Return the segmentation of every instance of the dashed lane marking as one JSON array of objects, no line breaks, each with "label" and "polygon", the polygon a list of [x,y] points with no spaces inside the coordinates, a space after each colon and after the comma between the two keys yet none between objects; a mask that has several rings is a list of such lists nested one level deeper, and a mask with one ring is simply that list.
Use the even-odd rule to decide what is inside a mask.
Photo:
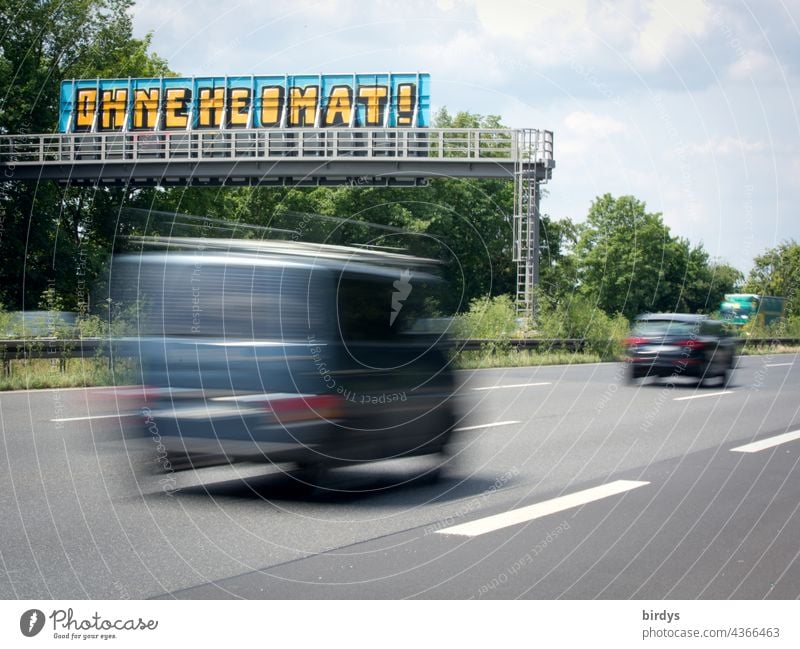
[{"label": "dashed lane marking", "polygon": [[507,512],[446,528],[437,531],[438,534],[455,535],[474,537],[515,525],[533,520],[625,492],[650,484],[650,482],[619,480],[607,484],[566,495]]}]

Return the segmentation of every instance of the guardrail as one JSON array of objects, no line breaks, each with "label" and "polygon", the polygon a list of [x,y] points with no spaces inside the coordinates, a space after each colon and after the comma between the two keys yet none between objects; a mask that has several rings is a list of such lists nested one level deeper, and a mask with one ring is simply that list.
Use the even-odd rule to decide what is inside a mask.
[{"label": "guardrail", "polygon": [[[9,375],[11,361],[39,359],[50,359],[58,362],[63,372],[67,358],[76,358],[105,357],[111,362],[109,351],[110,341],[106,338],[60,339],[51,338],[40,338],[36,339],[24,339],[0,340],[0,357],[4,375]],[[586,340],[577,338],[565,339],[455,339],[450,341],[451,346],[458,351],[500,350],[533,351],[545,350],[550,351],[556,350],[572,352],[581,352],[584,348]],[[788,337],[779,338],[737,338],[740,347],[791,346],[800,346],[800,338]]]},{"label": "guardrail", "polygon": [[64,339],[48,338],[37,338],[35,339],[14,339],[0,340],[0,361],[2,365],[2,374],[7,377],[10,373],[11,362],[38,359],[48,359],[59,362],[60,371],[65,371],[66,359],[71,358],[82,358],[102,356],[110,360],[109,347],[110,340],[103,338]]}]

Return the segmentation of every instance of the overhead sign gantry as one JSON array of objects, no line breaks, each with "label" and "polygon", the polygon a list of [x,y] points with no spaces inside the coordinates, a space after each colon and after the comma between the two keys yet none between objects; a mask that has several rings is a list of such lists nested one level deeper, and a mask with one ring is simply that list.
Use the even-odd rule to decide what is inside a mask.
[{"label": "overhead sign gantry", "polygon": [[125,79],[81,79],[62,82],[58,134],[0,135],[0,180],[52,180],[64,185],[106,186],[243,185],[418,185],[440,177],[513,179],[515,183],[514,258],[518,265],[517,299],[520,311],[528,314],[533,308],[533,288],[538,280],[538,212],[540,184],[549,180],[554,167],[552,131],[532,129],[444,129],[430,127],[430,75],[422,73],[382,73],[372,74],[287,75]]}]

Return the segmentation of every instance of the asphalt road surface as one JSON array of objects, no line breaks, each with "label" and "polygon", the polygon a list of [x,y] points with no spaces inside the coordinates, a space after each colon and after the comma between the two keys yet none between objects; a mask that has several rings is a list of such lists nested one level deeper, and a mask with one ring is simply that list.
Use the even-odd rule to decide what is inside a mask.
[{"label": "asphalt road surface", "polygon": [[800,392],[800,358],[791,354],[742,358],[729,386],[699,386],[689,381],[625,386],[619,364],[603,364],[460,372],[465,434],[438,482],[430,478],[433,464],[425,458],[339,471],[335,490],[311,490],[280,470],[244,465],[147,478],[133,471],[139,451],[122,446],[113,401],[98,399],[98,390],[59,390],[0,393],[0,599],[280,598],[334,598],[745,599],[800,598],[800,431]]}]

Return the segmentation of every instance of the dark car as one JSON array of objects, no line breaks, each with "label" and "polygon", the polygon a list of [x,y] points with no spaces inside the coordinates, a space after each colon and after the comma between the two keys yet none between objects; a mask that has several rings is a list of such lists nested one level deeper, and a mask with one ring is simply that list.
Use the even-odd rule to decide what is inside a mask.
[{"label": "dark car", "polygon": [[718,378],[723,385],[727,384],[735,364],[736,352],[736,340],[722,322],[701,315],[660,313],[641,315],[636,318],[629,338],[625,342],[626,349],[627,377],[631,380],[647,377],[695,378],[701,382],[707,379]]},{"label": "dark car", "polygon": [[453,380],[445,337],[419,326],[436,302],[436,293],[444,288],[433,261],[377,251],[295,243],[191,239],[171,240],[168,249],[117,256],[112,264],[113,308],[135,322],[139,336],[118,342],[118,353],[138,356],[147,401],[129,435],[155,439],[163,453],[160,462],[171,470],[241,461],[292,464],[313,473],[334,466],[445,452],[454,430]]}]

